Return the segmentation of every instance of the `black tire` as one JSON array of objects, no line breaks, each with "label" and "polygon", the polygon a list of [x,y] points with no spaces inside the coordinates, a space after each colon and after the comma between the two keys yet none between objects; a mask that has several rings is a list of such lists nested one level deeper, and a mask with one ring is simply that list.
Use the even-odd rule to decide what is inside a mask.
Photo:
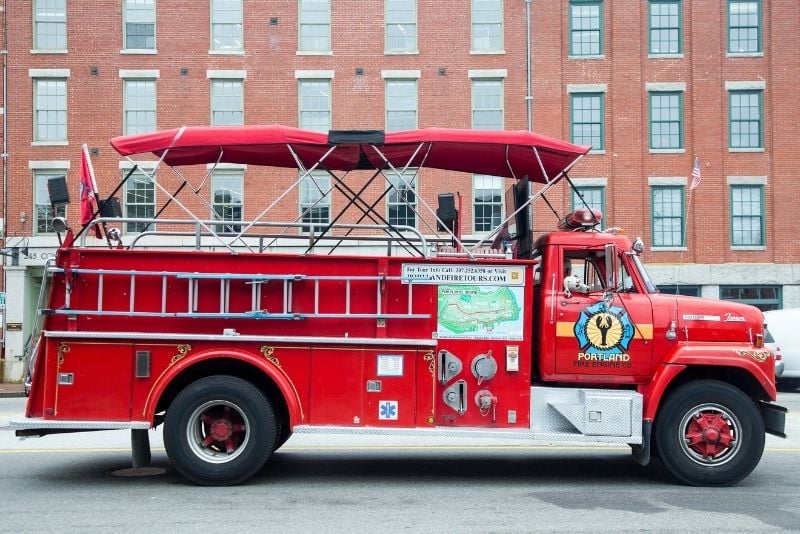
[{"label": "black tire", "polygon": [[662,462],[675,477],[689,485],[702,486],[722,486],[734,484],[749,475],[757,465],[763,453],[765,441],[765,430],[762,418],[754,402],[740,390],[724,382],[713,380],[700,380],[685,384],[671,393],[664,403],[655,421],[655,433],[657,449]]},{"label": "black tire", "polygon": [[178,472],[194,483],[200,485],[235,485],[247,480],[263,467],[275,448],[277,433],[276,417],[270,403],[260,390],[247,381],[231,376],[211,376],[192,383],[178,394],[167,411],[164,432],[164,442],[167,453]]}]

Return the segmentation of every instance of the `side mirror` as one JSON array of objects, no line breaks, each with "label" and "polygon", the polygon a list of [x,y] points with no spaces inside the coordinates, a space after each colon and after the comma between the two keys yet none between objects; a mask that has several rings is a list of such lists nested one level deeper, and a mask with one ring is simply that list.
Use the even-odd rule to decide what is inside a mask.
[{"label": "side mirror", "polygon": [[614,290],[617,286],[617,256],[615,244],[605,244],[605,251],[605,285],[607,289]]}]

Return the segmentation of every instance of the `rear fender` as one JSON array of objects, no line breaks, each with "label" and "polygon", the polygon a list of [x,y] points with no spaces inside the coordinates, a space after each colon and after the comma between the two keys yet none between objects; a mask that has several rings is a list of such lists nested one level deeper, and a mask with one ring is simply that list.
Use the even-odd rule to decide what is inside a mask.
[{"label": "rear fender", "polygon": [[289,429],[304,419],[304,415],[300,398],[296,389],[290,377],[281,367],[279,362],[268,353],[257,355],[241,349],[210,349],[183,358],[167,369],[156,381],[148,394],[143,410],[143,414],[146,420],[154,421],[156,408],[159,400],[173,380],[187,370],[200,363],[214,359],[231,359],[241,361],[253,366],[270,378],[281,394],[286,403],[289,416]]}]

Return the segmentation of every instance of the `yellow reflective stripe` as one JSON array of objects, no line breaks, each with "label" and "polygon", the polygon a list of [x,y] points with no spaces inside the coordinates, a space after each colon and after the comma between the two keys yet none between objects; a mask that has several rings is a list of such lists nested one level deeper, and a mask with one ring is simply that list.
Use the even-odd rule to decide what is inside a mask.
[{"label": "yellow reflective stripe", "polygon": [[[574,323],[570,322],[560,321],[556,323],[556,337],[575,337],[574,328]],[[634,328],[635,332],[634,339],[653,339],[653,324],[637,324]]]}]

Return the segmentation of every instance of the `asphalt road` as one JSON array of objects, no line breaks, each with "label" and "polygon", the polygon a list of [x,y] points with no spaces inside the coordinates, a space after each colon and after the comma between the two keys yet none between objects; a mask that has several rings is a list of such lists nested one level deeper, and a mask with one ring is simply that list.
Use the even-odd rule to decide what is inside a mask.
[{"label": "asphalt road", "polygon": [[173,533],[218,531],[295,532],[686,532],[708,529],[725,532],[751,532],[800,531],[800,414],[800,393],[781,393],[779,401],[793,412],[789,417],[789,440],[768,436],[766,452],[756,472],[732,488],[693,488],[676,484],[658,463],[643,469],[632,462],[627,447],[527,446],[495,440],[482,440],[477,446],[464,441],[418,440],[304,436],[292,438],[248,484],[230,488],[203,488],[190,485],[171,469],[157,432],[152,433],[153,469],[132,474],[126,431],[62,435],[21,441],[1,427],[21,415],[24,399],[0,399],[0,503],[3,513],[0,532],[138,532],[144,530]]}]

